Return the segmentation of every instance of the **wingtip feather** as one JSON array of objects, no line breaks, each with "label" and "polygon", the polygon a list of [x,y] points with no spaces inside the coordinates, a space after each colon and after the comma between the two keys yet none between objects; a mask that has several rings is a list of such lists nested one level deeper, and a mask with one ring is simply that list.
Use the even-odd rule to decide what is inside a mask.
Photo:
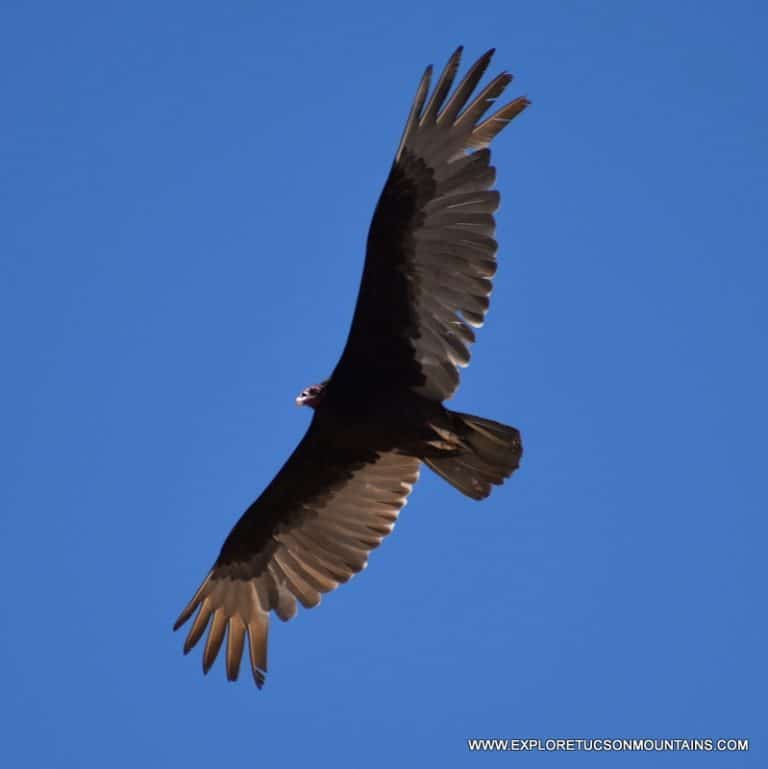
[{"label": "wingtip feather", "polygon": [[189,631],[183,647],[183,654],[188,654],[201,638],[207,627],[211,616],[211,611],[207,601],[204,601]]},{"label": "wingtip feather", "polygon": [[465,105],[487,69],[492,57],[495,52],[495,48],[491,48],[474,62],[457,87],[449,98],[438,119],[438,123],[447,123],[452,124]]},{"label": "wingtip feather", "polygon": [[191,611],[188,615],[186,608],[175,622],[172,628],[172,632],[178,631],[188,620],[191,615]]},{"label": "wingtip feather", "polygon": [[450,57],[441,74],[439,79],[419,121],[419,126],[430,124],[436,120],[441,107],[445,101],[451,88],[460,64],[462,49],[460,45]]},{"label": "wingtip feather", "polygon": [[246,627],[239,615],[235,615],[230,618],[227,634],[226,661],[226,667],[227,679],[230,681],[236,681],[238,677],[243,653],[245,639]]},{"label": "wingtip feather", "polygon": [[222,644],[227,625],[227,618],[223,611],[217,610],[214,614],[207,638],[202,660],[204,674],[207,674],[214,662],[218,654]]},{"label": "wingtip feather", "polygon": [[266,614],[264,617],[255,618],[248,626],[249,653],[253,678],[257,688],[261,689],[264,685],[266,679],[267,667],[267,654],[268,632],[269,628],[268,621]]},{"label": "wingtip feather", "polygon": [[494,138],[516,117],[531,103],[526,97],[519,97],[502,107],[489,117],[474,127],[468,146],[479,148],[487,147]]}]

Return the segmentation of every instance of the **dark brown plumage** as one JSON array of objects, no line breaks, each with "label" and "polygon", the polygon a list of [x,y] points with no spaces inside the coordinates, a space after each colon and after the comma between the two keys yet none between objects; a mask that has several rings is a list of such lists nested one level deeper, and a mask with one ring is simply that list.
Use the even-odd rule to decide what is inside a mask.
[{"label": "dark brown plumage", "polygon": [[500,204],[488,144],[529,102],[517,98],[486,119],[482,118],[512,79],[508,73],[497,76],[470,101],[494,51],[481,56],[450,95],[462,51],[458,49],[449,61],[428,101],[431,67],[422,77],[394,163],[371,222],[363,277],[346,347],[330,379],[303,392],[296,401],[313,407],[316,413],[306,434],[280,472],[232,529],[214,566],[175,624],[177,630],[197,612],[183,648],[186,654],[210,626],[202,657],[206,673],[226,640],[226,673],[235,681],[246,644],[256,685],[262,687],[266,676],[269,611],[286,621],[296,613],[296,600],[308,608],[365,566],[369,553],[390,532],[424,462],[464,494],[478,500],[485,497],[517,468],[522,451],[518,430],[493,421],[446,410],[442,404],[459,386],[458,366],[468,365],[474,329],[484,322],[496,267],[493,213]]}]

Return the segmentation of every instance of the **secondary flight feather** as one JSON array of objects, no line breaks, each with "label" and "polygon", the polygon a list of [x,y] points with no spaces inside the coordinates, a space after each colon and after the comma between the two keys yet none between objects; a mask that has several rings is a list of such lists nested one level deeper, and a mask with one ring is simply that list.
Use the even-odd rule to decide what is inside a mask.
[{"label": "secondary flight feather", "polygon": [[267,669],[267,643],[270,612],[287,621],[296,614],[298,602],[307,609],[366,565],[370,551],[391,531],[424,463],[469,498],[483,499],[516,470],[523,450],[518,430],[494,421],[448,410],[443,404],[459,387],[459,368],[468,365],[475,331],[485,320],[496,267],[495,213],[500,202],[488,145],[530,102],[521,96],[485,117],[513,77],[502,72],[474,95],[494,50],[477,60],[452,92],[461,57],[461,47],[451,57],[430,95],[431,67],[423,74],[390,172],[370,224],[364,269],[352,324],[343,354],[329,379],[302,391],[295,402],[315,409],[310,428],[278,474],[232,529],[213,567],[176,622],[174,630],[193,618],[183,649],[187,654],[208,631],[203,651],[203,668],[206,674],[225,644],[226,677],[236,680],[246,648],[256,686],[263,687]]}]

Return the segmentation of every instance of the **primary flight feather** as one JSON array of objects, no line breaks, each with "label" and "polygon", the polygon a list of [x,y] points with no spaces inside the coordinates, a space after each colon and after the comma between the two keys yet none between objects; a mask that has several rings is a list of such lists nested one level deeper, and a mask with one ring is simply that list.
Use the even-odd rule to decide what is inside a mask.
[{"label": "primary flight feather", "polygon": [[493,49],[476,61],[452,93],[462,48],[453,54],[430,95],[431,66],[422,77],[392,167],[370,225],[365,264],[351,329],[342,356],[328,381],[304,389],[295,402],[315,409],[310,428],[282,469],[231,530],[211,571],[178,618],[175,630],[195,615],[183,648],[187,654],[209,629],[202,657],[206,674],[226,641],[226,674],[235,681],[246,646],[255,683],[261,689],[266,679],[269,612],[287,621],[297,612],[297,600],[307,609],[366,565],[369,554],[391,530],[424,463],[469,498],[483,499],[517,469],[523,449],[518,431],[499,422],[450,411],[441,404],[458,389],[459,368],[468,365],[476,328],[484,323],[496,268],[495,211],[500,203],[488,144],[530,102],[521,96],[484,118],[513,77],[503,72],[473,96],[493,54]]}]

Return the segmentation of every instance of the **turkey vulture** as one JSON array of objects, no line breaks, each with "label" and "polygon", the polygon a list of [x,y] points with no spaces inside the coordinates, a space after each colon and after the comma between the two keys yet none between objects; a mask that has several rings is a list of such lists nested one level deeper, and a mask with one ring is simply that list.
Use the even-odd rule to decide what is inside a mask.
[{"label": "turkey vulture", "polygon": [[297,600],[307,609],[366,565],[369,553],[391,530],[424,463],[469,498],[483,499],[517,469],[522,451],[519,431],[494,421],[447,410],[442,404],[459,387],[458,369],[468,364],[475,330],[484,323],[496,267],[493,213],[500,204],[488,147],[495,136],[530,103],[520,96],[488,117],[483,117],[513,78],[508,72],[498,75],[473,98],[473,94],[494,53],[491,49],[473,65],[452,93],[462,48],[452,55],[428,100],[431,66],[421,79],[395,158],[370,225],[365,264],[352,324],[343,354],[329,379],[302,391],[295,402],[314,408],[313,420],[300,444],[260,497],[247,509],[228,536],[213,567],[173,627],[179,629],[197,612],[183,647],[188,654],[210,625],[202,657],[204,673],[210,669],[226,637],[226,673],[229,680],[237,679],[247,636],[251,668],[257,687],[263,687],[267,669],[267,636],[270,610],[285,622],[297,612]]}]

